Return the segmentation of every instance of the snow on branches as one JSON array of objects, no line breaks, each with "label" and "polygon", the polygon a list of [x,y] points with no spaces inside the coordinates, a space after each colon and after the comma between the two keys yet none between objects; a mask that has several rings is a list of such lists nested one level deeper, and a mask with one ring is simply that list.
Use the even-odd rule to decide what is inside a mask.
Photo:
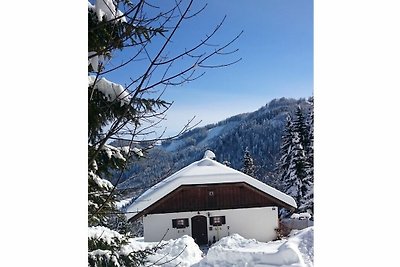
[{"label": "snow on branches", "polygon": [[116,100],[120,101],[120,105],[129,104],[131,99],[130,95],[129,94],[122,85],[109,81],[105,78],[104,77],[96,81],[95,82],[96,78],[95,76],[88,76],[88,86],[90,87],[94,86],[94,89],[96,89],[105,95],[108,101],[112,102]]},{"label": "snow on branches", "polygon": [[88,9],[91,10],[96,13],[97,17],[100,22],[104,19],[108,21],[111,20],[115,20],[119,21],[126,22],[126,19],[122,12],[117,8],[117,3],[113,0],[97,0],[95,4],[93,6],[89,1],[88,4]]},{"label": "snow on branches", "polygon": [[[135,247],[133,250],[128,237],[106,227],[100,226],[88,227],[88,239],[89,247],[96,247],[97,249],[88,252],[88,260],[90,266],[108,266],[112,267],[131,266],[140,266],[146,262],[147,262],[146,257],[154,252],[158,247],[150,249],[142,248],[142,249]],[[135,253],[131,253],[135,250]]]},{"label": "snow on branches", "polygon": [[313,211],[313,187],[314,183],[313,170],[313,121],[312,119],[313,113],[312,101],[308,112],[303,110],[300,106],[296,109],[294,119],[288,114],[286,127],[282,138],[282,142],[280,150],[281,157],[278,163],[277,171],[280,177],[282,188],[283,191],[293,197],[296,201],[300,212],[306,211],[308,210]]}]

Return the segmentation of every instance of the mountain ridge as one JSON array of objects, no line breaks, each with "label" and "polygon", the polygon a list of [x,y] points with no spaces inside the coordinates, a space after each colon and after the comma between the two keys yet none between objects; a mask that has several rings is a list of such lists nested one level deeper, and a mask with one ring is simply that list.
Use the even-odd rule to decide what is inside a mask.
[{"label": "mountain ridge", "polygon": [[172,140],[165,141],[160,145],[149,150],[146,159],[133,162],[127,169],[118,188],[127,190],[133,188],[135,192],[145,190],[154,184],[193,162],[202,158],[205,150],[210,149],[215,153],[217,162],[224,162],[234,169],[240,170],[243,165],[243,157],[245,149],[248,148],[256,166],[255,178],[275,187],[277,182],[276,175],[274,171],[276,163],[279,158],[279,151],[282,135],[288,113],[292,115],[299,105],[306,113],[310,111],[311,105],[305,98],[295,99],[282,97],[271,101],[257,110],[252,112],[235,115],[217,123],[195,128]]}]

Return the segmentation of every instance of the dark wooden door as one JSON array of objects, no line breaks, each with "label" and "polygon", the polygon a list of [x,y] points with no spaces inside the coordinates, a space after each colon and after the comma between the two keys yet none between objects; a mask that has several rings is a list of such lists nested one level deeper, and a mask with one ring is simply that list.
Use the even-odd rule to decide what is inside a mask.
[{"label": "dark wooden door", "polygon": [[192,232],[192,236],[195,241],[198,245],[203,245],[208,244],[207,222],[207,217],[199,215],[191,218]]}]

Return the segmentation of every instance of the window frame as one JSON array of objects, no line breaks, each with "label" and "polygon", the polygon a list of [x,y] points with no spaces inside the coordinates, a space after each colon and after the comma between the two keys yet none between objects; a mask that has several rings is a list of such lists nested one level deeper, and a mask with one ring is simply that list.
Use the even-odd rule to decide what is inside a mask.
[{"label": "window frame", "polygon": [[224,216],[213,216],[209,218],[209,221],[210,225],[215,226],[221,226],[225,224],[226,224],[226,217]]},{"label": "window frame", "polygon": [[177,229],[181,229],[186,228],[189,226],[189,219],[187,218],[175,218],[177,219],[172,219],[172,227]]}]

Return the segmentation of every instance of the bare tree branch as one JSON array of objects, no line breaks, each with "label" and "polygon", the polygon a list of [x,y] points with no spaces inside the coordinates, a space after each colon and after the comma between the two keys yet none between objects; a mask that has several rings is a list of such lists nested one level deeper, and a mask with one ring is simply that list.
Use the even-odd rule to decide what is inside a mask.
[{"label": "bare tree branch", "polygon": [[[89,90],[91,100],[97,83],[102,75],[111,73],[131,63],[141,61],[148,64],[141,75],[131,80],[115,100],[107,103],[100,108],[107,112],[118,105],[123,93],[127,93],[130,98],[129,103],[124,105],[120,115],[109,121],[105,132],[96,133],[96,141],[93,135],[88,138],[94,141],[90,144],[92,151],[88,158],[88,163],[90,167],[107,142],[111,140],[128,142],[130,149],[113,187],[109,192],[105,200],[90,216],[102,213],[102,210],[114,194],[129,160],[132,156],[132,148],[141,144],[149,144],[159,141],[170,140],[197,126],[200,122],[193,125],[194,117],[185,124],[179,133],[171,137],[164,138],[165,130],[155,138],[150,138],[150,134],[155,134],[155,130],[166,119],[165,114],[170,108],[172,103],[162,102],[161,97],[168,86],[174,86],[195,80],[203,76],[205,72],[197,73],[199,68],[218,68],[228,66],[239,62],[241,58],[227,63],[217,64],[208,64],[208,59],[216,55],[221,56],[231,55],[239,50],[235,49],[229,52],[222,51],[238,39],[242,32],[230,41],[221,47],[209,44],[211,40],[221,28],[226,17],[221,20],[214,29],[194,46],[170,57],[165,49],[170,45],[175,34],[184,20],[192,18],[196,16],[205,9],[207,5],[205,5],[193,14],[189,14],[193,4],[192,0],[182,9],[182,1],[175,1],[175,5],[165,12],[161,12],[151,18],[146,18],[142,7],[159,8],[149,4],[143,0],[130,8],[122,15],[103,22],[93,28],[92,32],[107,24],[112,26],[112,32],[117,30],[117,22],[124,17],[130,19],[124,26],[129,26],[136,30],[142,27],[149,29],[150,35],[144,40],[133,40],[131,36],[127,35],[122,38],[122,48],[134,47],[138,48],[128,60],[108,69],[101,63],[95,74],[95,79]],[[169,27],[171,31],[161,44],[159,49],[152,55],[149,49],[150,40],[158,33],[151,29],[168,29]],[[165,86],[154,102],[162,105],[157,110],[149,109],[144,104],[144,94],[150,93],[161,85]],[[116,49],[110,38],[106,46],[88,57],[90,59],[99,55],[104,55]],[[182,59],[190,59],[191,61],[186,67],[182,67],[180,71],[173,72],[174,63]],[[201,47],[216,47],[213,51],[199,51]],[[151,26],[156,22],[161,22],[157,28]],[[173,26],[169,26],[173,19],[177,19]],[[144,150],[152,148],[148,146]]]}]

